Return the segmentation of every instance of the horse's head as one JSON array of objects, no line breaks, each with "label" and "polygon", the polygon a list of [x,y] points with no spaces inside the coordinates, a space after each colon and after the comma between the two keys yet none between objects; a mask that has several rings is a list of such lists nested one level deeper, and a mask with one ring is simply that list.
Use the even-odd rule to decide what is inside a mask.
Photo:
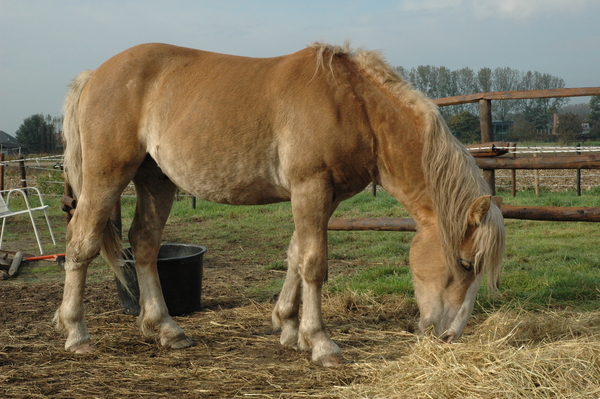
[{"label": "horse's head", "polygon": [[466,225],[458,248],[451,248],[453,255],[449,257],[445,251],[437,223],[419,229],[411,247],[410,262],[413,273],[415,293],[420,312],[419,328],[424,332],[432,326],[434,334],[447,342],[451,342],[461,335],[471,314],[484,273],[488,272],[488,281],[491,287],[496,287],[504,248],[505,236],[502,215],[499,209],[500,203],[488,195],[476,199],[469,208],[465,221]]}]

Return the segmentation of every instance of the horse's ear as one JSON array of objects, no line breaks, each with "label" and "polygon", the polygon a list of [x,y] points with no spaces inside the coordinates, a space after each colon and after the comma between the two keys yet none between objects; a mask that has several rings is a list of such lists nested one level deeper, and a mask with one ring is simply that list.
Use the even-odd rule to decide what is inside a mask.
[{"label": "horse's ear", "polygon": [[471,225],[479,225],[482,219],[488,211],[490,207],[492,199],[492,195],[486,195],[476,199],[471,206],[468,213],[468,223]]}]

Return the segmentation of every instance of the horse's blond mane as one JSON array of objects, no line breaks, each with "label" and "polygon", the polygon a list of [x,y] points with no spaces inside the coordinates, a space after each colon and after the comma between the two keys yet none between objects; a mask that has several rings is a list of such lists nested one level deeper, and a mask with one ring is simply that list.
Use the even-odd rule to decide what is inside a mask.
[{"label": "horse's blond mane", "polygon": [[[352,51],[348,42],[343,46],[330,45],[325,43],[318,42],[310,45],[317,53],[317,67],[323,67],[327,66],[331,70],[331,64],[336,56],[343,56],[347,57],[357,64],[362,71],[393,93],[403,102],[407,105],[417,109],[422,113],[437,112],[437,107],[425,97],[423,93],[414,89],[412,85],[401,77],[387,62],[382,54],[377,51],[370,51],[362,48]],[[330,59],[325,61],[326,57]]]},{"label": "horse's blond mane", "polygon": [[[480,196],[490,194],[490,189],[481,176],[479,169],[465,147],[452,135],[437,108],[424,94],[413,88],[411,84],[403,79],[386,61],[380,52],[361,49],[352,52],[347,42],[344,47],[316,43],[311,46],[317,51],[318,66],[330,65],[335,58],[341,56],[347,57],[354,62],[363,73],[389,91],[423,118],[426,126],[421,133],[423,145],[422,170],[433,197],[433,201],[440,228],[440,236],[448,264],[458,266],[459,249],[467,229],[467,213],[474,200]],[[477,272],[487,272],[489,285],[495,285],[499,275],[504,242],[504,234],[502,214],[496,206],[492,205],[491,209],[485,216],[474,238],[476,248],[475,265]],[[487,270],[478,270],[483,265]]]}]

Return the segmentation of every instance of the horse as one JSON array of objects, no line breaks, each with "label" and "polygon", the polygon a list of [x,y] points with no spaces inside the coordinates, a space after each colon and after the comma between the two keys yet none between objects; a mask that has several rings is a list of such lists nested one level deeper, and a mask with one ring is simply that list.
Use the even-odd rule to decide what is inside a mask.
[{"label": "horse", "polygon": [[120,279],[121,239],[110,221],[111,211],[126,186],[133,180],[137,194],[136,211],[128,235],[134,256],[140,291],[140,327],[145,337],[157,334],[163,347],[184,348],[194,344],[168,314],[157,273],[157,256],[163,231],[178,187],[197,197],[222,204],[253,205],[291,201],[294,229],[288,249],[288,268],[283,286],[272,313],[272,323],[280,332],[281,345],[311,352],[311,360],[321,366],[341,366],[345,361],[337,344],[328,336],[322,316],[322,285],[327,272],[327,222],[339,203],[364,190],[371,181],[381,186],[407,208],[418,226],[409,255],[421,331],[430,330],[443,341],[453,342],[461,335],[472,312],[476,296],[485,273],[492,289],[498,281],[505,242],[505,230],[499,206],[469,153],[451,133],[435,105],[394,71],[380,52],[316,42],[293,54],[268,58],[254,58],[221,54],[157,43],[137,45],[107,60],[98,69],[82,72],[72,82],[64,104],[65,172],[77,200],[77,209],[68,226],[63,300],[53,320],[66,334],[65,350],[83,354],[95,350],[84,320],[84,289],[88,265],[100,252]]}]

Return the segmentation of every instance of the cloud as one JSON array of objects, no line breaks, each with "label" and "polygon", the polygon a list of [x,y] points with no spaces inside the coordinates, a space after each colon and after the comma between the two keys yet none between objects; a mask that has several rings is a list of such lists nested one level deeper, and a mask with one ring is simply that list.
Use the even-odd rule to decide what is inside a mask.
[{"label": "cloud", "polygon": [[479,0],[471,1],[477,17],[484,18],[498,16],[521,20],[523,20],[539,16],[545,16],[550,14],[567,13],[576,14],[586,10],[586,9],[597,5],[597,0]]},{"label": "cloud", "polygon": [[480,19],[484,19],[494,17],[501,17],[513,19],[522,20],[539,16],[554,15],[562,13],[578,14],[591,8],[595,8],[598,4],[598,0],[400,0],[398,4],[401,11],[406,12],[432,13],[450,10],[459,10],[463,13],[467,14],[471,14]]},{"label": "cloud", "polygon": [[402,11],[429,11],[460,7],[466,1],[462,0],[401,0],[399,6]]}]

